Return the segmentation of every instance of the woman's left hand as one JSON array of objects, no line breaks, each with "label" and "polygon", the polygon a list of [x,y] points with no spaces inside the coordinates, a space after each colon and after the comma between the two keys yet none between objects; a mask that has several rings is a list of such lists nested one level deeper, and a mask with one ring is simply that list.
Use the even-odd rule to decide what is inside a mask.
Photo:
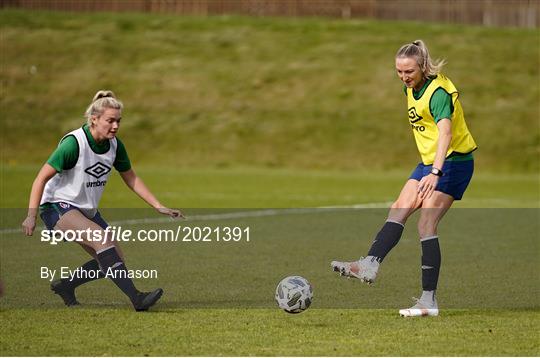
[{"label": "woman's left hand", "polygon": [[438,183],[439,177],[433,174],[428,174],[421,179],[418,185],[418,192],[421,200],[430,198],[434,191]]},{"label": "woman's left hand", "polygon": [[181,211],[177,209],[172,209],[164,207],[162,207],[155,209],[161,214],[170,216],[172,218],[185,218],[185,217]]}]

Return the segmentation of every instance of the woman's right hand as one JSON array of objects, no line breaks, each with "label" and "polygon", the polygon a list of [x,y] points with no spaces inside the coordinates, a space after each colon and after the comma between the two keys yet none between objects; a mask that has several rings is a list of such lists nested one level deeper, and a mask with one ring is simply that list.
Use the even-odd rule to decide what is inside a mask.
[{"label": "woman's right hand", "polygon": [[27,236],[31,236],[33,234],[36,224],[36,218],[39,212],[40,201],[42,197],[45,185],[56,173],[56,169],[46,162],[41,168],[32,185],[28,207],[27,218],[23,221],[22,226],[23,231]]},{"label": "woman's right hand", "polygon": [[27,236],[31,236],[33,234],[36,224],[36,217],[34,216],[27,216],[25,220],[23,221],[22,225],[23,231]]}]

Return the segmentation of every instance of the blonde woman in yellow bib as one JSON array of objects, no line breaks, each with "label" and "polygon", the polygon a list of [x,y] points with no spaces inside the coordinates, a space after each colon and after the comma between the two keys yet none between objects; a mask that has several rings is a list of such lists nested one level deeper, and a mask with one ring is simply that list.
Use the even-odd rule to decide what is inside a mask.
[{"label": "blonde woman in yellow bib", "polygon": [[408,120],[422,161],[417,166],[404,186],[397,200],[392,204],[387,220],[377,235],[366,257],[362,257],[357,261],[350,262],[332,261],[332,269],[344,276],[357,278],[364,282],[374,283],[380,265],[386,256],[399,240],[408,217],[420,208],[418,231],[422,248],[422,295],[411,308],[398,310],[401,316],[437,316],[439,311],[435,293],[437,288],[441,258],[437,229],[438,224],[455,200],[461,199],[472,177],[474,168],[473,151],[478,147],[467,127],[461,105],[458,99],[459,93],[455,86],[447,77],[439,73],[445,61],[433,61],[426,46],[422,40],[417,40],[401,47],[396,54],[395,63],[397,74],[404,85],[404,91],[407,98]]}]

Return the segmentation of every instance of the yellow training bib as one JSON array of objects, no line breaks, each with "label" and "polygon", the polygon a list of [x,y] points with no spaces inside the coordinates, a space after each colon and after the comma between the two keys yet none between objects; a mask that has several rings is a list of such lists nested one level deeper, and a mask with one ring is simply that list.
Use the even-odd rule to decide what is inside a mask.
[{"label": "yellow training bib", "polygon": [[418,100],[413,97],[413,88],[407,88],[408,114],[409,119],[418,149],[424,164],[428,165],[433,164],[436,154],[438,139],[438,129],[433,116],[430,110],[430,100],[434,92],[439,88],[443,89],[452,96],[452,101],[454,110],[451,116],[452,128],[452,139],[447,152],[446,157],[452,153],[459,153],[466,154],[475,150],[477,146],[473,138],[466,125],[461,105],[458,99],[458,91],[450,80],[442,74],[438,74],[432,81]]}]

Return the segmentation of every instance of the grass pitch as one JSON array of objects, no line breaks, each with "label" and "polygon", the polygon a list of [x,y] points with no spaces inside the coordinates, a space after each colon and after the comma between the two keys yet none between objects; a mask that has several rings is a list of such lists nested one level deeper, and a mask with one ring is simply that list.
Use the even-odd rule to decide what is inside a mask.
[{"label": "grass pitch", "polygon": [[[440,227],[443,258],[439,295],[441,315],[435,318],[401,319],[396,310],[411,304],[410,297],[420,293],[420,251],[413,218],[407,227],[401,242],[384,263],[378,282],[373,287],[339,277],[329,269],[330,259],[353,259],[364,253],[385,216],[386,209],[308,209],[344,200],[346,191],[353,195],[349,203],[362,203],[361,193],[370,192],[375,203],[391,200],[380,188],[399,191],[399,175],[372,174],[371,180],[362,181],[362,174],[319,173],[260,170],[162,170],[143,168],[140,172],[159,197],[175,207],[184,200],[194,206],[185,210],[188,215],[203,215],[218,209],[203,209],[209,203],[223,211],[242,212],[257,198],[275,207],[308,207],[305,212],[293,214],[283,210],[271,216],[177,222],[131,224],[131,229],[170,228],[179,224],[194,226],[251,226],[251,241],[238,243],[150,243],[130,242],[122,245],[130,268],[157,268],[160,274],[156,280],[135,280],[140,288],[164,287],[165,295],[152,312],[138,314],[132,311],[126,299],[111,282],[102,279],[77,289],[81,308],[67,309],[49,290],[47,281],[39,278],[39,266],[76,266],[87,259],[83,252],[69,243],[53,246],[40,242],[38,236],[26,238],[17,233],[3,233],[0,248],[1,267],[7,290],[6,296],[0,301],[2,323],[0,342],[2,355],[410,355],[538,355],[539,308],[538,245],[538,211],[535,202],[519,198],[538,198],[534,177],[517,177],[513,180],[481,178],[466,200],[476,204],[514,203],[533,208],[453,208]],[[314,286],[315,298],[312,308],[299,315],[289,315],[276,308],[273,299],[274,287],[283,276],[297,273],[308,278]],[[141,206],[136,198],[113,181],[104,199],[116,198],[118,206]],[[141,209],[104,209],[108,218],[159,217]],[[13,168],[3,188],[17,188],[36,168]],[[194,189],[190,195],[168,196],[171,183],[179,183],[178,187]],[[512,197],[498,194],[498,189],[509,186],[513,182],[522,182]],[[15,224],[21,210],[3,209],[3,218]],[[320,189],[310,196],[300,188],[310,185]],[[206,191],[214,195],[203,196],[201,177],[207,178]],[[196,202],[194,197],[199,189],[202,195]],[[21,251],[25,257],[21,266]]]},{"label": "grass pitch", "polygon": [[398,355],[417,356],[538,356],[538,311],[520,310],[453,310],[433,319],[402,319],[390,310],[355,310],[311,309],[300,315],[289,316],[275,309],[221,309],[199,310],[195,309],[163,310],[141,315],[136,315],[126,310],[100,307],[71,310],[59,308],[51,310],[33,309],[2,311],[2,355],[76,355],[165,356],[169,355],[240,356],[258,355],[263,356],[370,356],[394,356]]}]

